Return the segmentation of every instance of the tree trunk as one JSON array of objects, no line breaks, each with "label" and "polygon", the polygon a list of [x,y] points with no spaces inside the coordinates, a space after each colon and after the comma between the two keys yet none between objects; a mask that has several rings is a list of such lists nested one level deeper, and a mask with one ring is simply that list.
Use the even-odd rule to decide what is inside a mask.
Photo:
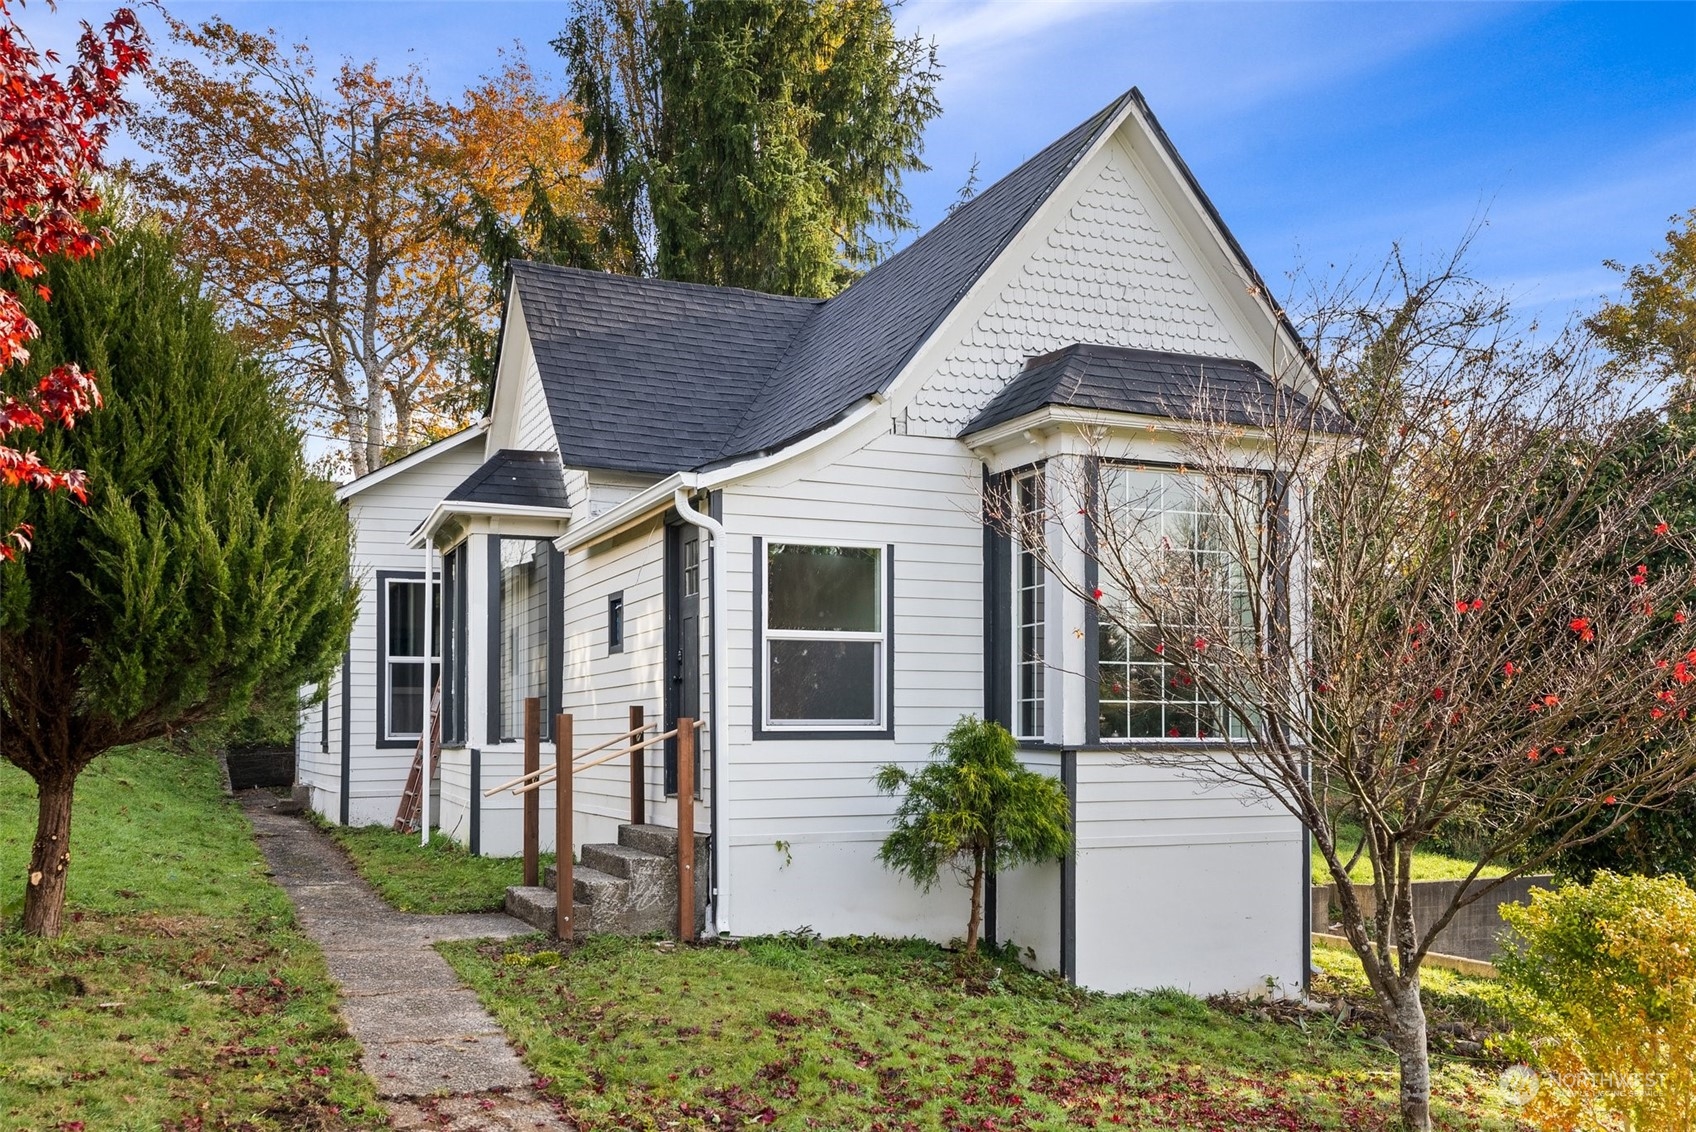
[{"label": "tree trunk", "polygon": [[26,881],[26,891],[22,927],[25,934],[47,938],[57,937],[62,932],[67,870],[69,861],[69,840],[75,775],[38,780],[38,824]]},{"label": "tree trunk", "polygon": [[976,955],[979,938],[979,927],[982,914],[983,892],[985,869],[985,852],[981,848],[974,851],[971,890],[970,913],[965,950],[968,955]]},{"label": "tree trunk", "polygon": [[1419,975],[1416,971],[1405,980],[1391,1011],[1391,1040],[1400,1066],[1400,1115],[1405,1132],[1430,1132],[1430,1071],[1426,1019],[1420,995]]}]

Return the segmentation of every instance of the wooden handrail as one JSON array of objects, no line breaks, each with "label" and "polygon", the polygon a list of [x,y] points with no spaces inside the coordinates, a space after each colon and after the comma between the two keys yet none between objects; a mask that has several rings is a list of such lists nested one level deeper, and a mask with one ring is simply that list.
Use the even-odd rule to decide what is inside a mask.
[{"label": "wooden handrail", "polygon": [[[620,748],[588,763],[573,763],[573,775],[669,740],[678,736],[678,729],[674,729],[640,743]],[[509,786],[515,796],[539,790],[556,780],[557,770],[553,767],[543,767],[533,775],[522,776],[503,786],[485,792],[485,796],[489,796]],[[691,730],[700,729],[704,724],[704,720],[695,720]],[[639,730],[647,730],[651,724]],[[602,749],[607,745],[603,745],[595,750]]]},{"label": "wooden handrail", "polygon": [[[485,797],[490,797],[502,791],[507,790],[538,776],[546,776],[554,773],[554,768],[550,766],[519,776],[499,785],[487,789],[483,792]],[[573,757],[578,758],[601,751],[612,745],[649,729],[654,725],[650,723],[638,728],[631,729]],[[619,753],[627,753],[630,748],[620,748]]]}]

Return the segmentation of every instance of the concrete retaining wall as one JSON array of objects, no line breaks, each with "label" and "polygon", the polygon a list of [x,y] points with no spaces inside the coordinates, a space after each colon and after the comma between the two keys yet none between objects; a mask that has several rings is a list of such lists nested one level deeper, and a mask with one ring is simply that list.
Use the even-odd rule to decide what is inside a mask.
[{"label": "concrete retaining wall", "polygon": [[[1551,888],[1552,878],[1546,875],[1519,877],[1504,883],[1488,895],[1461,909],[1450,923],[1436,938],[1432,951],[1490,962],[1499,949],[1498,938],[1506,929],[1499,915],[1500,905],[1528,902],[1531,888]],[[1460,885],[1461,881],[1426,881],[1413,883],[1414,921],[1422,927],[1438,917]],[[1324,933],[1337,921],[1332,904],[1333,885],[1312,886],[1312,929]],[[1368,886],[1356,890],[1370,918],[1375,907],[1373,892]]]}]

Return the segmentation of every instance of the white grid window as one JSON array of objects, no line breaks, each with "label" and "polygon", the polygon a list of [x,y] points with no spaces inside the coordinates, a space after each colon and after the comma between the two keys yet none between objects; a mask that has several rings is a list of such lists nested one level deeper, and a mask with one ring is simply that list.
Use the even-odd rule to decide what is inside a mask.
[{"label": "white grid window", "polygon": [[[425,679],[425,583],[418,579],[387,578],[382,597],[385,607],[384,661],[382,666],[385,702],[385,738],[391,740],[417,739],[422,732],[430,686]],[[431,635],[431,661],[437,661],[440,655],[439,615]],[[439,673],[439,663],[430,663],[432,681]]]},{"label": "white grid window", "polygon": [[1013,481],[1011,495],[1013,514],[1012,560],[1013,606],[1013,688],[1015,735],[1023,739],[1041,739],[1044,735],[1045,688],[1046,570],[1039,550],[1032,546],[1041,537],[1044,512],[1041,472],[1018,475]]},{"label": "white grid window", "polygon": [[[1156,640],[1155,625],[1105,576],[1098,627],[1098,702],[1100,733],[1102,740],[1158,738],[1188,740],[1240,737],[1243,726],[1203,690],[1193,667],[1206,662],[1195,649],[1204,629],[1180,617],[1167,623],[1167,640]],[[1232,631],[1252,635],[1253,621],[1246,576],[1224,543],[1226,526],[1201,494],[1198,478],[1175,472],[1106,465],[1101,470],[1101,502],[1111,512],[1103,527],[1128,547],[1117,559],[1151,578],[1164,575],[1163,561],[1182,560],[1180,572],[1228,613]],[[1180,656],[1191,663],[1191,669],[1172,661]]]},{"label": "white grid window", "polygon": [[766,548],[764,625],[765,667],[764,725],[769,728],[879,729],[885,717],[886,624],[884,614],[884,554],[880,548],[773,543]]}]

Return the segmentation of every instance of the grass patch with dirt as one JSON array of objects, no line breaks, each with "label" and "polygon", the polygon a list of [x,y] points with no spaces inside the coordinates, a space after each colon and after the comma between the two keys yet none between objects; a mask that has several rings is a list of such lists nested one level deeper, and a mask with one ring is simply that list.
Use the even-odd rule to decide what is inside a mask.
[{"label": "grass patch with dirt", "polygon": [[288,897],[269,881],[248,822],[236,805],[221,795],[216,762],[147,749],[128,749],[102,756],[79,779],[73,825],[66,933],[57,941],[32,940],[16,932],[35,813],[35,786],[20,770],[0,762],[0,916],[11,931],[0,933],[0,1127],[81,1132],[147,1130],[337,1130],[386,1126],[371,1080],[358,1068],[359,1049],[332,1008],[336,997],[317,947],[296,928]]},{"label": "grass patch with dirt", "polygon": [[[321,827],[343,847],[359,873],[385,901],[400,911],[428,914],[473,913],[501,911],[507,887],[522,884],[522,859],[474,856],[449,838],[436,834],[428,845],[422,845],[417,833],[400,833],[379,825],[351,828],[321,823]],[[540,868],[544,870],[555,858],[551,853],[540,855]]]},{"label": "grass patch with dirt", "polygon": [[[954,956],[928,943],[869,939],[766,938],[731,945],[682,948],[602,937],[563,954],[532,938],[499,943],[471,942],[438,945],[456,969],[477,991],[580,1130],[774,1126],[793,1129],[996,1130],[1123,1126],[1169,1129],[1373,1130],[1396,1125],[1394,1062],[1388,1050],[1345,1020],[1292,1007],[1268,1011],[1243,1003],[1212,1005],[1173,991],[1114,997],[1083,992],[1023,969],[1005,956],[963,978]],[[1436,1066],[1438,1127],[1449,1129],[1512,1129],[1511,1111],[1496,1098],[1495,1069],[1440,1057]]]}]

